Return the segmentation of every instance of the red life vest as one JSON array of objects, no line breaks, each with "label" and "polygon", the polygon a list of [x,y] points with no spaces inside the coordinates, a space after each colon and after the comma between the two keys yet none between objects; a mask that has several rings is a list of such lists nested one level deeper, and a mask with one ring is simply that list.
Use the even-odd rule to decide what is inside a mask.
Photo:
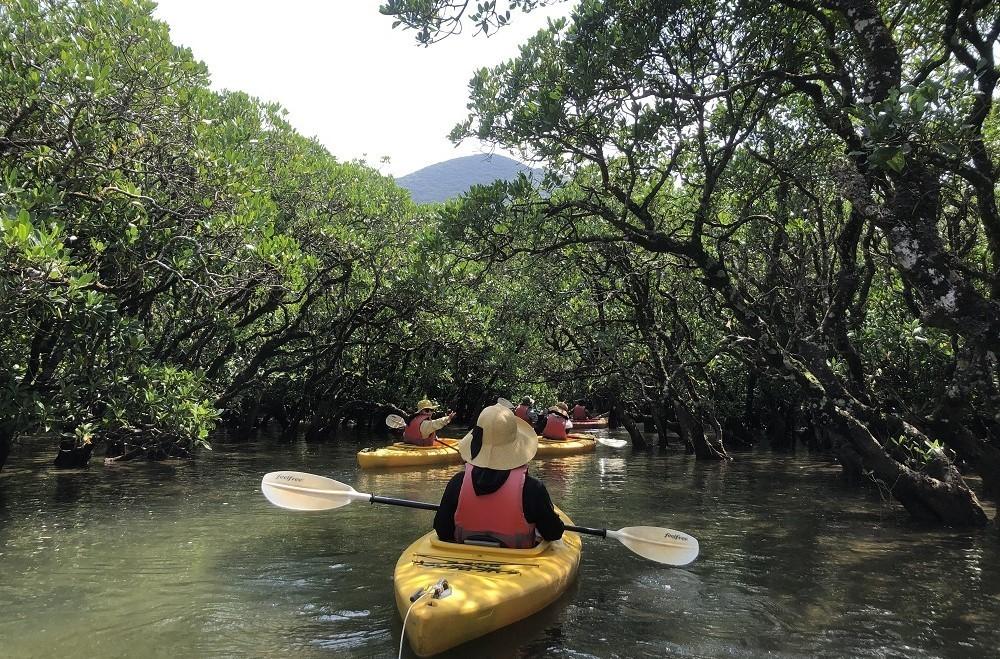
[{"label": "red life vest", "polygon": [[515,415],[529,423],[532,423],[529,415],[529,407],[524,404],[520,404],[514,411]]},{"label": "red life vest", "polygon": [[423,421],[431,418],[432,414],[416,414],[410,421],[404,430],[403,435],[404,442],[420,446],[432,446],[437,439],[436,432],[425,438],[421,437],[420,427]]},{"label": "red life vest", "polygon": [[461,543],[482,536],[499,541],[503,547],[524,549],[535,546],[535,525],[526,521],[523,507],[523,489],[527,475],[527,465],[510,470],[507,480],[496,492],[476,496],[472,475],[473,465],[467,462],[456,511],[454,515],[456,541]]},{"label": "red life vest", "polygon": [[566,423],[567,419],[552,411],[546,418],[546,423],[542,435],[546,438],[550,439],[563,440],[567,439]]},{"label": "red life vest", "polygon": [[575,420],[584,420],[588,419],[588,414],[585,406],[577,404],[572,411],[572,418]]}]

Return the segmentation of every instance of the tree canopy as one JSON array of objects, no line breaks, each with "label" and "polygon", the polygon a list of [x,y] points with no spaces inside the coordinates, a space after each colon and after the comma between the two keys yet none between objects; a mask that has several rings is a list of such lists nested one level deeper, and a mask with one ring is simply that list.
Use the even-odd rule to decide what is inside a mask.
[{"label": "tree canopy", "polygon": [[[496,395],[585,400],[609,408],[639,448],[647,445],[639,420],[654,428],[661,447],[677,441],[702,460],[727,460],[765,438],[774,450],[792,451],[800,444],[836,455],[848,477],[874,483],[921,520],[979,527],[987,517],[964,475],[976,472],[991,496],[1000,490],[1000,214],[997,207],[997,2],[585,0],[524,43],[517,58],[477,72],[470,84],[469,115],[452,131],[454,140],[477,138],[545,167],[543,184],[525,178],[476,187],[459,199],[424,207],[363,162],[341,162],[288,125],[283,108],[236,92],[212,92],[205,67],[172,42],[146,0],[16,1],[0,11],[0,298],[0,463],[18,437],[61,438],[65,446],[105,442],[117,451],[158,457],[189,454],[221,422],[246,432],[274,420],[286,437],[328,438],[345,419],[365,423],[431,395],[469,418]],[[486,36],[547,0],[470,3],[433,0],[390,0],[381,7],[427,46],[470,25]]]},{"label": "tree canopy", "polygon": [[[568,21],[557,22],[526,42],[515,60],[478,72],[470,84],[470,116],[453,131],[454,140],[474,137],[521,153],[549,170],[549,189],[497,188],[496,214],[454,213],[447,230],[490,243],[504,259],[519,254],[577,253],[596,274],[585,298],[614,301],[644,369],[629,368],[629,352],[618,350],[619,372],[644,373],[629,396],[663,410],[673,404],[685,437],[740,420],[750,426],[765,413],[772,431],[808,428],[814,442],[835,450],[848,473],[876,480],[919,517],[959,524],[983,524],[986,516],[955,465],[980,472],[989,489],[997,488],[997,348],[1000,343],[1000,224],[995,195],[997,135],[995,46],[1000,29],[996,3],[877,3],[865,0],[819,2],[581,1]],[[432,20],[405,13],[408,23],[442,35],[442,16],[461,17],[452,3],[422,3],[435,6]],[[585,316],[575,331],[593,338]]]}]

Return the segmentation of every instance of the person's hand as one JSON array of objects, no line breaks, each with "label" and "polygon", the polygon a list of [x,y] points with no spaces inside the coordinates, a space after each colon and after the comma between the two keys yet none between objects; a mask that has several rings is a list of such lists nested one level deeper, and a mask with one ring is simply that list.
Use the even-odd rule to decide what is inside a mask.
[{"label": "person's hand", "polygon": [[448,417],[449,423],[451,422],[456,415],[456,412],[454,411],[449,411],[448,413]]}]

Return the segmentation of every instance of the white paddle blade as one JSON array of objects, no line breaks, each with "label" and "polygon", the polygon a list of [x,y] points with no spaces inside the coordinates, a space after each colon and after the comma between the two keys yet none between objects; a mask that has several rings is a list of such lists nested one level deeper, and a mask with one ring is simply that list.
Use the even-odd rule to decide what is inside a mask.
[{"label": "white paddle blade", "polygon": [[385,421],[387,426],[394,429],[398,429],[405,428],[406,424],[405,420],[400,416],[395,414],[391,414],[387,416]]},{"label": "white paddle blade", "polygon": [[516,405],[507,399],[502,397],[500,397],[496,400],[497,404],[505,407],[513,411],[516,407]]},{"label": "white paddle blade", "polygon": [[614,448],[622,448],[628,444],[627,440],[615,439],[599,437],[595,439],[600,444]]},{"label": "white paddle blade", "polygon": [[352,487],[329,478],[302,472],[288,471],[278,471],[265,474],[261,482],[261,489],[265,497],[274,505],[291,510],[304,511],[314,511],[329,510],[345,506],[356,500],[367,500],[370,495],[357,492]]},{"label": "white paddle blade", "polygon": [[607,536],[617,539],[624,545],[637,554],[647,559],[666,564],[680,566],[689,564],[699,555],[699,542],[693,537],[685,533],[661,527],[637,526],[622,528],[617,531],[607,530]]}]

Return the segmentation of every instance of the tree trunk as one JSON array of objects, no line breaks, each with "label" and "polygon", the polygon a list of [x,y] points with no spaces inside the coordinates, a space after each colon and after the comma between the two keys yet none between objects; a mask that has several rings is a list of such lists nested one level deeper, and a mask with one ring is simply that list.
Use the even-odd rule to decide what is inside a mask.
[{"label": "tree trunk", "polygon": [[237,431],[238,438],[242,440],[247,440],[252,434],[256,424],[261,407],[261,397],[258,393],[247,403],[242,406],[240,422]]},{"label": "tree trunk", "polygon": [[652,415],[658,438],[658,447],[665,450],[669,445],[670,434],[667,425],[665,402],[654,404],[652,408]]},{"label": "tree trunk", "polygon": [[58,468],[79,468],[88,466],[93,449],[93,444],[89,441],[78,446],[75,439],[66,440],[61,443],[60,449],[53,462],[53,465]]},{"label": "tree trunk", "polygon": [[617,414],[622,426],[626,429],[630,437],[632,444],[635,449],[644,450],[648,449],[649,445],[638,426],[625,409],[616,403],[613,408],[612,415]]},{"label": "tree trunk", "polygon": [[[956,356],[956,363],[951,383],[947,386],[936,408],[924,421],[937,438],[946,443],[964,461],[982,477],[985,493],[993,497],[1000,495],[1000,448],[974,434],[965,419],[969,402],[975,398],[978,389],[984,389],[983,385],[990,381],[991,375],[985,354],[977,356],[967,349],[961,349]],[[989,402],[991,393],[987,390],[982,392]]]},{"label": "tree trunk", "polygon": [[706,436],[702,422],[698,419],[679,401],[675,400],[673,404],[674,410],[681,429],[680,435],[686,446],[689,453],[694,453],[698,460],[713,460],[728,459],[721,442],[722,436],[721,427],[716,420],[712,417],[718,433],[716,441],[712,441]]},{"label": "tree trunk", "polygon": [[928,467],[928,473],[916,471],[895,460],[889,455],[864,423],[847,409],[833,403],[832,399],[826,398],[820,404],[822,415],[849,443],[862,460],[865,475],[870,474],[917,519],[957,527],[982,527],[988,523],[988,519],[975,494],[964,482],[957,470],[942,456],[941,463]]},{"label": "tree trunk", "polygon": [[0,470],[1,472],[9,455],[13,444],[13,434],[4,426],[0,424]]},{"label": "tree trunk", "polygon": [[831,429],[825,424],[816,425],[816,434],[822,436],[821,445],[830,448],[837,457],[842,469],[841,475],[846,482],[853,484],[860,484],[865,480],[864,476],[865,470],[862,458],[853,447],[847,438]]},{"label": "tree trunk", "polygon": [[745,428],[750,432],[758,427],[758,420],[755,408],[755,397],[758,378],[757,369],[751,366],[748,369],[746,386],[744,403],[743,420]]}]

